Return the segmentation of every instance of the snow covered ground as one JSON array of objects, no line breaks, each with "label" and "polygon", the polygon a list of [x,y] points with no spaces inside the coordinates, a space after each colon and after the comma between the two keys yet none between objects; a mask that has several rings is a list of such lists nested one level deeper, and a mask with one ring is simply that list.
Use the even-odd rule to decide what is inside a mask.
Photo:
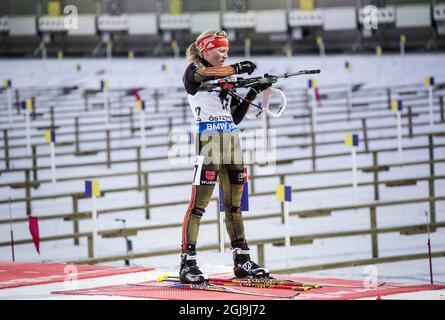
[{"label": "snow covered ground", "polygon": [[[12,79],[14,87],[78,85],[82,88],[98,88],[100,80],[109,79],[110,89],[139,87],[150,88],[181,86],[182,73],[186,66],[185,60],[163,59],[114,59],[110,61],[98,59],[32,60],[0,60],[2,79]],[[322,72],[316,77],[320,87],[338,84],[365,83],[365,87],[373,87],[412,84],[422,84],[425,76],[434,76],[437,83],[445,82],[445,54],[413,55],[403,57],[387,55],[381,57],[362,55],[340,55],[328,56],[323,60],[316,56],[276,57],[253,57],[258,66],[257,76],[266,73],[276,74],[304,69],[321,68]],[[313,244],[292,246],[291,266],[296,267],[350,260],[371,259],[371,236],[317,239]],[[333,212],[332,216],[305,219],[292,216],[291,221],[291,234],[298,235],[369,228],[369,214],[367,210]],[[82,237],[79,247],[74,245],[72,239],[41,243],[41,258],[31,244],[15,246],[16,260],[21,261],[69,261],[87,258],[87,241]],[[102,215],[99,219],[99,228],[103,230],[119,228],[123,225],[113,219],[126,218],[128,227],[182,222],[186,205],[151,209],[151,220],[146,220],[143,210]],[[298,193],[294,192],[290,211],[353,204],[352,189],[342,188]],[[378,281],[429,282],[429,268],[426,259],[376,265]],[[386,207],[378,208],[378,228],[426,223],[425,210],[429,209],[427,203]],[[408,236],[389,233],[379,235],[378,241],[380,257],[427,252],[427,236],[423,234]],[[140,232],[132,239],[135,253],[179,247],[181,236],[180,227]],[[286,183],[298,188],[338,183],[351,183],[351,173],[345,172],[287,177]],[[283,236],[284,228],[279,218],[245,221],[247,236],[250,240]],[[423,181],[414,186],[391,188],[380,186],[381,200],[408,199],[428,196],[428,183]],[[113,193],[98,199],[98,210],[144,203],[143,193],[131,192]],[[121,164],[108,169],[104,166],[57,170],[58,177],[64,177],[130,171],[135,169],[135,164]],[[149,195],[156,202],[189,200],[190,186],[153,189]],[[35,202],[32,207],[36,215],[40,216],[71,211],[71,199],[61,199]],[[203,269],[212,272],[220,265],[230,266],[231,254],[227,249],[223,259],[218,251],[203,251],[198,253],[199,262]],[[318,276],[357,279],[365,278],[370,270],[365,267],[354,267],[304,273]],[[178,268],[179,254],[132,260],[137,265],[174,270]],[[250,203],[251,211],[245,215],[259,215],[279,211],[279,204],[272,195],[253,198]],[[266,267],[273,270],[286,268],[286,250],[282,247],[265,246]],[[429,175],[428,165],[419,165],[380,173],[380,179],[388,179]],[[123,238],[99,240],[99,257],[125,254],[125,244]],[[40,236],[48,236],[72,232],[72,223],[56,220],[40,222]],[[110,189],[136,185],[135,176],[101,179],[102,188]],[[215,244],[218,238],[216,225],[201,225],[199,240],[200,245]],[[184,172],[152,175],[151,183],[187,181],[191,172]],[[345,167],[350,163],[349,157],[320,159],[317,163],[319,169]],[[369,119],[368,126],[394,125],[394,129],[371,134],[376,136],[395,135],[395,118]],[[318,130],[343,129],[361,126],[360,120],[350,122],[338,121],[318,125]],[[434,258],[433,265],[435,282],[445,283],[445,258]],[[286,93],[294,88],[306,88],[307,76],[280,81]],[[445,229],[431,234],[433,252],[445,251]],[[58,182],[58,193],[83,191],[83,184],[78,181]],[[428,149],[404,151],[404,161],[428,160]],[[304,160],[276,168],[278,172],[293,170],[311,170],[311,161]],[[292,148],[277,154],[278,159],[310,155],[310,149]],[[261,180],[255,186],[257,192],[274,190],[279,181],[276,177]],[[58,164],[76,161],[106,160],[104,152],[95,156],[80,158],[69,156],[58,159]],[[359,204],[373,201],[373,186],[366,186],[359,189]],[[27,223],[14,224],[15,239],[30,239]],[[24,197],[24,190],[0,188],[0,199]],[[318,154],[349,151],[339,144],[319,147]],[[23,179],[22,174],[13,172],[0,175],[0,184]],[[300,113],[289,108],[281,120],[271,120],[271,125],[295,121],[290,117]],[[23,135],[23,118],[16,116],[11,136]],[[397,147],[395,140],[372,141],[370,148]],[[174,167],[164,161],[144,163],[144,170]],[[13,218],[25,217],[23,202],[11,205]],[[380,154],[380,164],[397,162],[397,152]],[[445,202],[438,200],[436,217],[439,222],[445,221]],[[344,133],[320,135],[317,141],[343,140]],[[0,242],[9,241],[9,225],[0,223]],[[427,136],[404,141],[404,146],[428,144]],[[372,165],[372,154],[358,155],[358,166]],[[37,190],[32,190],[32,195],[46,195],[52,193],[51,184],[46,184]],[[161,125],[148,117],[148,124],[154,127],[153,133],[165,132],[164,121]],[[10,247],[0,247],[0,260],[11,260]],[[148,148],[147,156],[165,155],[165,148]],[[210,204],[203,221],[216,218],[214,203]],[[296,127],[279,129],[278,134],[287,132],[300,133],[309,128]],[[80,220],[80,232],[91,231],[91,221]],[[444,195],[444,180],[436,180],[436,195]],[[119,146],[136,145],[139,141],[137,133],[133,140],[114,143]],[[128,151],[113,152],[113,159],[129,159]],[[8,219],[8,205],[0,205],[0,219]],[[90,201],[82,200],[79,204],[79,211],[90,211]],[[372,175],[359,172],[358,181],[372,181]],[[6,107],[3,103],[0,108],[2,125],[6,125]],[[435,159],[444,159],[445,150],[439,147],[435,152]],[[436,175],[444,175],[445,164],[435,165]],[[24,148],[12,149],[11,154],[15,156],[27,154]],[[299,140],[283,138],[278,140],[278,145],[284,145]],[[11,167],[22,167],[28,160],[14,160]],[[40,170],[39,178],[50,178],[50,170]],[[166,141],[166,137],[150,139],[147,144]],[[89,144],[89,148],[104,148],[103,142]],[[249,119],[241,127],[260,126]],[[428,122],[428,114],[422,114],[415,120]],[[429,132],[426,126],[415,129],[415,133]],[[352,71],[345,70],[344,62],[351,61]],[[435,126],[436,131],[445,131],[444,123]],[[41,159],[38,165],[49,165],[49,160]],[[443,143],[444,137],[435,137],[435,143]],[[243,58],[231,56],[229,64]],[[82,110],[82,101],[78,93],[78,109]],[[58,151],[71,151],[73,147],[61,147]],[[257,260],[257,252],[253,247],[252,256]],[[95,111],[90,111],[82,116],[94,115]],[[96,134],[96,138],[103,139],[104,134]],[[124,262],[113,262],[109,265],[120,265]],[[435,113],[436,122],[440,120],[440,115]],[[161,70],[163,64],[167,65],[166,71]],[[41,147],[42,152],[48,151],[47,147]],[[24,144],[23,140],[12,144]],[[172,93],[177,98],[182,94]],[[37,97],[43,102],[46,97]],[[72,127],[72,118],[67,121]],[[81,71],[75,69],[79,63]]]}]

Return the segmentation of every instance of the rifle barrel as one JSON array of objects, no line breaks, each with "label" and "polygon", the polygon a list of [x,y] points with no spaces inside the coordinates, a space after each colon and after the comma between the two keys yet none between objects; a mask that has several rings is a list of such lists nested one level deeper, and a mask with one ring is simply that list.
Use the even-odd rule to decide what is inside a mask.
[{"label": "rifle barrel", "polygon": [[318,69],[315,69],[311,70],[302,70],[297,72],[291,73],[286,73],[278,77],[283,78],[287,78],[293,76],[308,74],[316,74],[320,73],[320,70]]}]

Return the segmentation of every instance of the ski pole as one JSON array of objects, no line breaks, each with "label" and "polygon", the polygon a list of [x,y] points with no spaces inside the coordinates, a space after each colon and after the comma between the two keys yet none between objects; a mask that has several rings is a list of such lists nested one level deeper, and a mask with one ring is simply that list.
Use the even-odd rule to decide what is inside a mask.
[{"label": "ski pole", "polygon": [[427,219],[427,224],[428,242],[427,240],[428,251],[430,275],[430,283],[433,284],[433,280],[432,261],[432,256],[431,247],[430,234],[429,223],[430,225],[428,211],[425,211],[425,212]]},{"label": "ski pole", "polygon": [[[124,236],[124,237],[126,245],[127,251],[127,255],[131,253],[130,252],[132,248],[131,241],[129,240],[127,235]],[[116,218],[115,221],[117,222],[121,222],[123,223],[124,231],[126,228],[126,219]],[[129,259],[125,259],[124,261],[126,266],[130,266],[130,263]]]},{"label": "ski pole", "polygon": [[10,228],[11,245],[12,253],[12,259],[14,263],[15,261],[15,257],[14,242],[14,238],[12,224],[11,206],[11,199],[9,196],[9,210]]}]

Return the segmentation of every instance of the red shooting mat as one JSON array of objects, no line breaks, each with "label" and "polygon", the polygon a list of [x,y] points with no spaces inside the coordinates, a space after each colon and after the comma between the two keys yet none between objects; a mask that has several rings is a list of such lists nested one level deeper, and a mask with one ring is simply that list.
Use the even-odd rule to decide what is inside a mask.
[{"label": "red shooting mat", "polygon": [[[164,286],[172,282],[155,283],[157,282],[145,282],[151,286],[123,285],[105,286],[87,289],[51,292],[55,294],[93,296],[119,296],[135,298],[160,299],[173,300],[260,300],[283,299],[278,297],[252,296],[254,295],[219,292],[214,292],[201,290],[172,288],[167,288]],[[279,275],[275,275],[276,278],[283,278],[315,283],[321,283],[325,285],[321,288],[302,292],[297,296],[292,298],[292,300],[343,300],[376,297],[394,294],[430,290],[445,289],[445,285],[412,284],[402,283],[378,283],[376,287],[365,287],[363,281],[336,279],[311,278],[305,277],[284,277]],[[231,288],[236,288],[251,292],[280,296],[293,295],[296,291],[285,289],[261,288],[240,287],[236,286]],[[223,275],[219,275],[219,277],[228,277]]]},{"label": "red shooting mat", "polygon": [[62,282],[66,280],[84,279],[124,274],[138,272],[142,272],[154,270],[153,268],[136,268],[122,267],[106,266],[84,265],[78,265],[59,263],[40,263],[18,262],[12,262],[0,261],[0,289],[11,288],[25,286]]}]

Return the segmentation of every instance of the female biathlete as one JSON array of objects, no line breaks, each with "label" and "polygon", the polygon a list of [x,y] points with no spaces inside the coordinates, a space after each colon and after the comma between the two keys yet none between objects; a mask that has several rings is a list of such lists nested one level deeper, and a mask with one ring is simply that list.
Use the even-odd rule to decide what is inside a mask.
[{"label": "female biathlete", "polygon": [[208,276],[202,273],[196,263],[196,246],[199,230],[200,222],[211,197],[218,178],[223,192],[223,199],[225,210],[225,223],[231,242],[234,264],[234,274],[238,277],[252,277],[268,276],[269,272],[251,260],[245,234],[242,213],[240,209],[244,180],[244,167],[239,137],[236,125],[240,123],[246,114],[251,101],[256,97],[259,92],[268,88],[271,84],[263,84],[252,87],[243,99],[237,95],[233,89],[227,89],[209,92],[199,91],[199,87],[209,81],[244,73],[251,74],[257,66],[249,60],[227,66],[223,66],[228,57],[229,43],[227,35],[224,31],[210,30],[202,33],[187,49],[187,58],[190,63],[183,76],[183,82],[188,95],[190,106],[197,122],[196,151],[197,159],[201,159],[201,164],[195,165],[195,174],[190,203],[184,218],[182,230],[182,251],[179,275],[181,282],[194,284],[201,283],[207,280]]}]

